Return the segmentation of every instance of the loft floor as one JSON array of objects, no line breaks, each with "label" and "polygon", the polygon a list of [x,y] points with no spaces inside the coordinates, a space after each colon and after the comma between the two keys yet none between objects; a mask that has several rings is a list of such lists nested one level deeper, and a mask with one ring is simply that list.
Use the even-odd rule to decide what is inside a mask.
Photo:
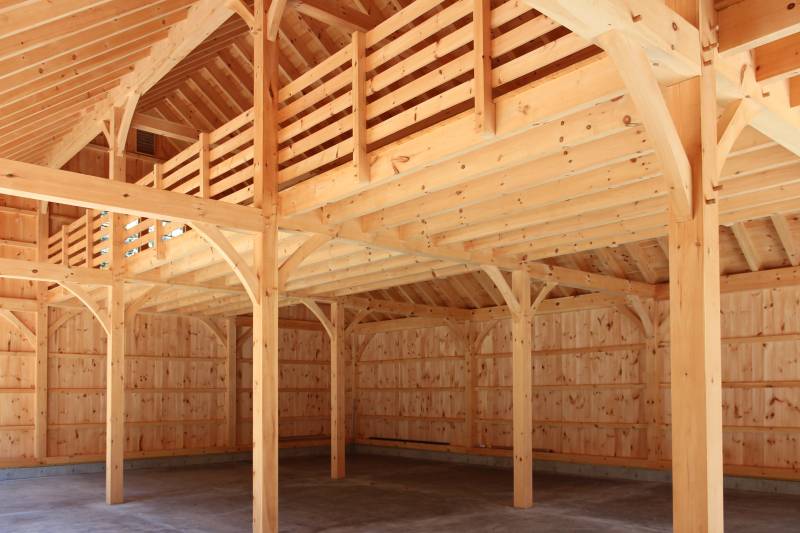
[{"label": "loft floor", "polygon": [[[348,461],[348,479],[335,482],[328,480],[328,457],[296,457],[280,461],[280,530],[295,532],[328,531],[346,532],[513,531],[561,532],[584,531],[624,532],[671,531],[671,491],[667,483],[597,479],[542,473],[535,475],[535,508],[523,511],[510,508],[512,489],[510,470],[382,456],[354,455]],[[0,530],[18,533],[49,531],[136,532],[229,532],[249,530],[251,519],[251,466],[247,462],[219,465],[132,471],[126,473],[126,504],[118,506],[103,505],[104,474],[85,474],[0,482]],[[725,491],[725,520],[727,532],[781,532],[794,530],[800,519],[800,497],[740,491]]]}]

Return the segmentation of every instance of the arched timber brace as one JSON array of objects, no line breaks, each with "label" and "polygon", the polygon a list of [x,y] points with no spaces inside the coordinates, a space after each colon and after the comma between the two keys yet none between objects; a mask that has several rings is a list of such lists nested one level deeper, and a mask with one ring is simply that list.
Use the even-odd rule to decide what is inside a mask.
[{"label": "arched timber brace", "polygon": [[331,240],[330,236],[321,234],[317,234],[310,237],[299,246],[289,257],[284,260],[279,269],[279,288],[283,289],[292,274],[302,263],[312,253]]},{"label": "arched timber brace", "polygon": [[25,324],[17,317],[15,313],[7,309],[0,309],[0,315],[8,322],[17,328],[26,340],[32,346],[36,346],[36,334]]},{"label": "arched timber brace", "polygon": [[718,127],[717,162],[717,179],[718,179],[736,141],[744,129],[750,124],[756,113],[755,105],[748,99],[737,100],[728,105],[719,121]]},{"label": "arched timber brace", "polygon": [[326,316],[324,312],[315,301],[309,298],[300,298],[298,301],[311,311],[320,322],[327,333],[330,339],[333,339],[335,334],[331,320]]},{"label": "arched timber brace", "polygon": [[221,327],[215,323],[210,319],[206,317],[196,317],[196,319],[206,327],[215,337],[222,346],[226,348],[228,341],[227,334],[223,331]]},{"label": "arched timber brace", "polygon": [[242,284],[251,300],[252,304],[258,302],[258,280],[254,271],[233,246],[217,226],[212,224],[196,223],[189,224],[196,231],[210,244],[218,251],[226,262],[233,270],[235,274]]},{"label": "arched timber brace", "polygon": [[[66,290],[73,294],[80,301],[91,311],[93,315],[100,323],[107,335],[111,335],[111,329],[108,312],[104,311],[100,308],[99,303],[85,290],[77,284],[69,282],[60,282],[59,284]],[[110,310],[111,301],[109,300],[108,306]]]}]

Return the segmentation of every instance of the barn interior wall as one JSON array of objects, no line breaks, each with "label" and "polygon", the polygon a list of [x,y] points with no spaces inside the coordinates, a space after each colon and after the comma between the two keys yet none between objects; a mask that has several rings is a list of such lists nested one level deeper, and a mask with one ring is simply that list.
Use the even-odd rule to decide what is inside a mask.
[{"label": "barn interior wall", "polygon": [[[635,319],[615,307],[536,316],[533,327],[534,437],[535,458],[668,469],[670,457],[670,393],[668,302],[662,301],[655,307],[656,323],[663,335],[650,342]],[[511,409],[511,323],[508,319],[495,324],[467,366],[468,345],[447,326],[381,333],[374,337],[357,363],[356,398],[356,441],[365,444],[443,450],[484,455],[509,455],[512,442]],[[722,294],[724,460],[727,473],[793,479],[800,477],[800,340],[799,287]],[[471,324],[470,339],[492,323]]]},{"label": "barn interior wall", "polygon": [[[126,360],[126,456],[134,458],[247,450],[250,446],[250,362],[252,349],[247,342],[240,342],[237,357],[237,440],[232,446],[226,441],[226,348],[204,324],[192,318],[146,314],[137,316],[129,330]],[[50,324],[61,323],[49,336],[47,462],[63,463],[99,460],[105,452],[106,337],[101,327],[88,311],[66,308],[50,308]],[[281,438],[287,446],[319,444],[315,439],[325,439],[328,432],[327,413],[329,398],[327,377],[329,350],[323,331],[315,330],[281,329],[280,396]],[[15,326],[0,321],[0,332],[4,349],[0,356],[0,464],[7,466],[34,464],[34,412],[35,376],[33,347]],[[15,312],[25,322],[33,322],[33,313]]]}]

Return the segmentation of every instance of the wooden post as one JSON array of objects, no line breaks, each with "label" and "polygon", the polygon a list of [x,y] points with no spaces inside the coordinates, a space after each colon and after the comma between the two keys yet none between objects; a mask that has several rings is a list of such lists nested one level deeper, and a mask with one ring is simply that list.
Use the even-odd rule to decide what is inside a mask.
[{"label": "wooden post", "polygon": [[268,17],[267,0],[256,0],[254,7],[255,26],[253,31],[254,55],[254,205],[262,209],[264,220],[263,231],[256,236],[254,269],[260,281],[253,314],[253,333],[254,339],[253,364],[253,532],[278,532],[278,296],[277,205],[278,158],[277,153],[278,72],[277,43],[267,39]]},{"label": "wooden post", "polygon": [[209,134],[208,132],[200,132],[199,137],[199,155],[198,159],[199,165],[200,189],[200,197],[207,199],[210,197],[210,157]]},{"label": "wooden post", "polygon": [[253,406],[253,501],[254,505],[253,532],[276,532],[278,516],[278,349],[278,304],[276,247],[277,243],[277,227],[273,217],[257,241],[256,266],[260,274],[259,303],[254,307]]},{"label": "wooden post", "polygon": [[61,255],[61,263],[65,266],[69,266],[69,257],[68,230],[68,224],[61,225],[61,248],[62,246]]},{"label": "wooden post", "polygon": [[232,448],[238,446],[237,429],[237,419],[238,415],[237,404],[237,388],[238,384],[237,375],[237,329],[235,317],[226,319],[226,389],[226,405],[227,445]]},{"label": "wooden post", "polygon": [[[118,214],[110,213],[110,268],[114,276],[114,280],[108,291],[109,330],[107,336],[106,395],[106,504],[118,504],[123,502],[125,423],[125,315],[124,284],[118,277],[124,270],[123,260],[124,228],[123,218]],[[125,143],[126,134],[121,132],[124,108],[114,108],[110,124],[109,180],[126,182]]]},{"label": "wooden post", "polygon": [[[679,222],[671,215],[669,230],[671,380],[673,510],[673,527],[676,532],[723,532],[723,524],[720,291],[719,248],[719,220],[717,192],[711,186],[716,177],[717,124],[715,74],[712,59],[703,63],[701,76],[667,89],[668,102],[692,167],[694,212],[688,221]],[[682,16],[699,27],[703,43],[709,43],[708,28],[714,28],[714,21],[704,19],[715,12],[710,1],[701,9],[699,1],[674,3]]]},{"label": "wooden post", "polygon": [[[154,246],[156,255],[156,259],[160,260],[165,258],[165,248],[163,238],[163,227],[161,221],[155,218],[154,223]],[[156,189],[163,189],[163,163],[155,162],[153,168],[153,187]]]},{"label": "wooden post", "polygon": [[533,446],[532,431],[532,341],[531,282],[527,272],[521,270],[512,272],[512,288],[514,296],[519,305],[518,311],[512,315],[512,399],[514,482],[514,508],[530,508],[533,504],[533,467],[532,450]]},{"label": "wooden post", "polygon": [[366,37],[364,33],[356,31],[352,35],[352,107],[353,129],[353,167],[360,182],[370,182],[370,167],[367,150],[367,124],[366,71],[365,66],[366,44]]},{"label": "wooden post", "polygon": [[344,350],[345,346],[344,307],[337,303],[331,303],[331,319],[333,335],[330,341],[331,354],[330,369],[330,398],[331,418],[330,422],[331,444],[331,479],[341,479],[345,477],[346,445],[346,426],[345,422],[346,412],[346,394],[345,387],[346,381],[345,374],[346,370]]},{"label": "wooden post", "polygon": [[474,43],[474,87],[476,130],[486,136],[493,136],[496,130],[495,107],[493,99],[492,84],[492,67],[491,4],[490,0],[475,0],[473,9]]},{"label": "wooden post", "polygon": [[655,300],[648,300],[647,309],[653,329],[649,335],[645,331],[645,346],[642,359],[643,363],[643,381],[646,385],[645,394],[645,417],[647,425],[648,459],[653,461],[657,460],[662,423],[661,416],[661,390],[660,386],[662,371],[661,361],[658,354],[659,334],[659,323],[657,319],[656,304]]},{"label": "wooden post", "polygon": [[[34,450],[36,459],[41,461],[47,458],[48,394],[48,309],[47,298],[48,282],[39,282],[36,287],[37,293],[35,364],[34,430]],[[41,262],[47,262],[49,227],[49,217],[47,212],[40,207],[37,213],[37,260]]]},{"label": "wooden post", "polygon": [[123,283],[116,279],[108,290],[110,332],[107,337],[106,402],[106,504],[118,504],[123,502],[124,433],[125,387],[125,364],[124,355],[125,333],[125,313]]},{"label": "wooden post", "polygon": [[475,355],[473,344],[477,337],[478,332],[475,324],[466,321],[464,328],[467,333],[464,337],[463,341],[464,351],[464,367],[465,371],[464,378],[465,412],[464,439],[464,443],[468,450],[475,446],[474,432],[475,424],[474,409],[475,405],[474,388],[475,372],[474,367],[475,359]]}]

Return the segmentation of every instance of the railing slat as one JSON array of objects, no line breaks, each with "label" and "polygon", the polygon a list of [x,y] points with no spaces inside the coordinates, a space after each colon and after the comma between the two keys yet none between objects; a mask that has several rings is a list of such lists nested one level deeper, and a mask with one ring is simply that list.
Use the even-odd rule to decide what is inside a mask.
[{"label": "railing slat", "polygon": [[353,168],[358,181],[363,183],[370,181],[370,169],[367,151],[367,109],[365,56],[366,52],[366,35],[360,31],[352,34],[352,115],[353,157]]},{"label": "railing slat", "polygon": [[474,90],[476,130],[486,136],[491,136],[495,134],[495,108],[493,99],[492,72],[491,4],[489,0],[473,0],[474,64]]}]

